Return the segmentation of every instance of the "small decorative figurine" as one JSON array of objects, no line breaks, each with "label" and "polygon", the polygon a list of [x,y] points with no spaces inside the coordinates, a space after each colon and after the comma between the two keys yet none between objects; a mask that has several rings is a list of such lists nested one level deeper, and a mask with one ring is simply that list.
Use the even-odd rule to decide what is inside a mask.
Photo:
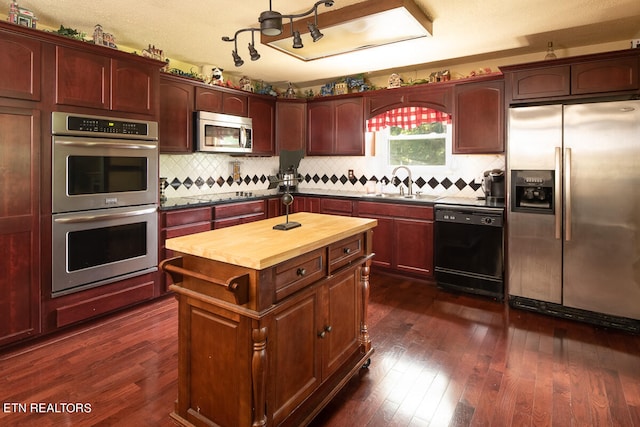
[{"label": "small decorative figurine", "polygon": [[160,61],[164,61],[164,55],[163,50],[155,47],[155,45],[151,45],[149,44],[147,49],[142,50],[142,55],[146,57],[152,58]]},{"label": "small decorative figurine", "polygon": [[333,95],[334,85],[334,83],[327,83],[321,87],[321,96],[329,96]]},{"label": "small decorative figurine", "polygon": [[247,76],[243,76],[239,81],[240,88],[246,91],[252,92],[254,91],[253,86],[251,81]]},{"label": "small decorative figurine", "polygon": [[349,89],[348,84],[345,82],[340,82],[335,84],[334,89],[334,95],[340,95],[347,94]]},{"label": "small decorative figurine", "polygon": [[392,73],[394,74],[391,74],[388,80],[388,88],[396,88],[401,87],[402,83],[403,83],[402,78],[396,73]]},{"label": "small decorative figurine", "polygon": [[223,69],[216,67],[212,69],[212,72],[210,80],[208,83],[214,85],[222,85],[224,84],[224,80],[222,72],[224,71]]},{"label": "small decorative figurine", "polygon": [[[94,28],[93,38],[94,44],[98,45],[105,46],[112,48],[117,48],[115,41],[115,36],[110,33],[104,32],[102,27],[100,24],[96,24]],[[143,53],[144,55],[144,50]]]},{"label": "small decorative figurine", "polygon": [[292,99],[296,98],[296,93],[291,83],[289,83],[287,88],[284,94],[284,98],[287,98]]},{"label": "small decorative figurine", "polygon": [[8,17],[8,22],[31,28],[35,29],[38,19],[32,11],[28,9],[18,6],[17,2],[13,1],[10,6]]}]

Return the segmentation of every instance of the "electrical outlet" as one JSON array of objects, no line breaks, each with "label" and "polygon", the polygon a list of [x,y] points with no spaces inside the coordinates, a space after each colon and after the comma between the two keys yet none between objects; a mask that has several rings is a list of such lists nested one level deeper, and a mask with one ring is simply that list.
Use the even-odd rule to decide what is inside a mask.
[{"label": "electrical outlet", "polygon": [[640,39],[632,39],[631,42],[631,48],[640,48]]},{"label": "electrical outlet", "polygon": [[355,178],[354,174],[354,170],[353,169],[349,169],[348,172],[348,179],[351,180]]}]

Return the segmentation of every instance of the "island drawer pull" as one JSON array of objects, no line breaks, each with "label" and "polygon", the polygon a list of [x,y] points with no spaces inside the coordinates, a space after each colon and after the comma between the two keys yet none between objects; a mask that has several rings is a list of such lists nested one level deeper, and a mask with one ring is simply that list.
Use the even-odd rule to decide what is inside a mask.
[{"label": "island drawer pull", "polygon": [[351,248],[347,247],[346,246],[343,250],[344,253],[346,254],[350,254],[352,250]]},{"label": "island drawer pull", "polygon": [[297,273],[298,276],[304,276],[308,273],[307,272],[305,268],[298,268],[296,273]]},{"label": "island drawer pull", "polygon": [[184,275],[216,285],[224,287],[234,295],[237,304],[241,305],[246,304],[249,300],[249,273],[229,278],[226,282],[219,281],[203,274],[186,269],[182,267],[182,257],[176,257],[163,260],[159,265],[161,269],[170,274],[174,283],[181,283]]}]

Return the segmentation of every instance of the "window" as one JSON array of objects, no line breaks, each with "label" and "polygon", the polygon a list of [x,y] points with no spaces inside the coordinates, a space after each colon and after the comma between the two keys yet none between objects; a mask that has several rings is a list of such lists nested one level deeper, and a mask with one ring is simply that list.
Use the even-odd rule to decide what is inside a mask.
[{"label": "window", "polygon": [[388,165],[427,166],[445,166],[447,163],[447,133],[446,124],[441,122],[425,123],[412,129],[403,129],[399,127],[389,127],[388,146],[389,151],[388,160]]}]

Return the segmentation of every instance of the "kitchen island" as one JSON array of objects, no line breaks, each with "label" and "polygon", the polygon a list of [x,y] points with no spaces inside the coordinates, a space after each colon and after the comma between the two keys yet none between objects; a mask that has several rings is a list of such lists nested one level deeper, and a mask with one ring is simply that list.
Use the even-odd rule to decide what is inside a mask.
[{"label": "kitchen island", "polygon": [[272,227],[284,222],[284,216],[166,240],[166,246],[179,256],[161,262],[161,268],[170,274],[174,283],[170,286],[179,302],[179,334],[178,396],[172,418],[178,425],[264,426],[308,424],[359,369],[368,365],[373,350],[367,328],[367,313],[370,261],[372,257],[372,230],[377,220],[310,213],[299,213],[288,216],[290,221],[301,223],[300,227],[284,231]]}]

